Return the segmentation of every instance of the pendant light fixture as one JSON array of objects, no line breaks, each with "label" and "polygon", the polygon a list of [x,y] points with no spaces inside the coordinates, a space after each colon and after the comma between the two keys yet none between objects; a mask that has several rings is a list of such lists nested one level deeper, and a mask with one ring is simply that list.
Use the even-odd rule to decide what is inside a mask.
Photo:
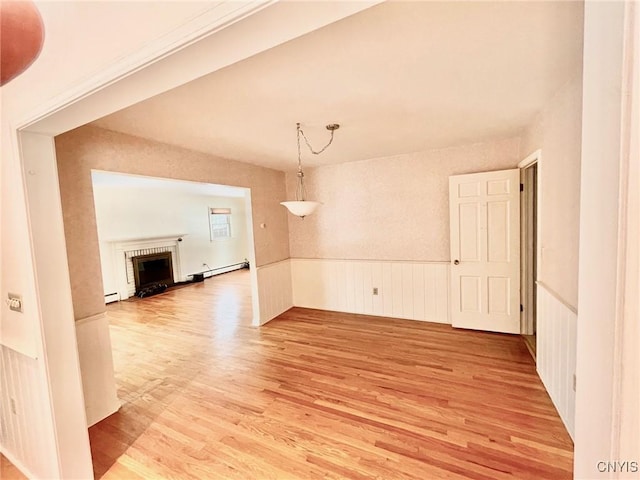
[{"label": "pendant light fixture", "polygon": [[316,151],[312,148],[299,123],[297,123],[297,142],[298,162],[297,181],[295,201],[289,201],[281,202],[281,205],[285,206],[291,213],[302,218],[314,212],[321,203],[313,201],[306,200],[306,191],[304,183],[304,175],[301,163],[301,145],[300,140],[303,137],[311,153],[315,155],[319,155],[329,147],[333,141],[335,131],[339,128],[339,124],[330,124],[325,127],[331,132],[330,141],[321,149]]}]

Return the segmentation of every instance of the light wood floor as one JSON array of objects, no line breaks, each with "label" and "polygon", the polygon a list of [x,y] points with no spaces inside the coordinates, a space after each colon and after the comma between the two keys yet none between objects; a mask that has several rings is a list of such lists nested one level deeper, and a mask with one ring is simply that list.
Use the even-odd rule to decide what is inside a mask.
[{"label": "light wood floor", "polygon": [[121,411],[89,429],[96,475],[105,479],[201,478],[268,479],[485,479],[568,479],[572,477],[572,444],[535,371],[534,364],[521,337],[457,330],[445,325],[295,308],[260,328],[250,327],[251,311],[247,271],[228,274],[147,299],[116,303],[108,307],[119,395],[124,404]]},{"label": "light wood floor", "polygon": [[27,477],[18,470],[4,455],[0,454],[0,479],[5,480],[27,480]]},{"label": "light wood floor", "polygon": [[527,347],[535,362],[536,356],[536,346],[537,348],[536,339],[536,335],[522,335],[523,338],[526,346]]}]

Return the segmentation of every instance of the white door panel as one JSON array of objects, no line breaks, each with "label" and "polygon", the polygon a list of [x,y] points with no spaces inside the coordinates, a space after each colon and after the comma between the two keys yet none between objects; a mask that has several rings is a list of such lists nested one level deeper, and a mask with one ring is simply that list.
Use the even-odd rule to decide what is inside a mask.
[{"label": "white door panel", "polygon": [[520,299],[520,271],[519,248],[520,243],[519,212],[519,169],[463,175],[450,177],[451,274],[451,318],[454,327],[513,333],[520,333],[519,311]]}]

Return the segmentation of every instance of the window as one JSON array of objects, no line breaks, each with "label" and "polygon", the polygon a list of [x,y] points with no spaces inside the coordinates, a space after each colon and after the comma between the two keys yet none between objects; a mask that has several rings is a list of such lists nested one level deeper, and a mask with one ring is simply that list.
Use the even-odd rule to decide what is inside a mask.
[{"label": "window", "polygon": [[227,208],[209,208],[209,220],[211,237],[211,241],[223,239],[227,238],[231,238],[231,209]]}]

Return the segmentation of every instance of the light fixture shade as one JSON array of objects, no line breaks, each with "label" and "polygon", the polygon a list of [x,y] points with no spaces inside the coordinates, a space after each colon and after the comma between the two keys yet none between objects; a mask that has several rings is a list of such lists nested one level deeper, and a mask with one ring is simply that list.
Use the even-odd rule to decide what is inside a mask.
[{"label": "light fixture shade", "polygon": [[289,201],[281,202],[281,205],[285,206],[291,213],[297,216],[304,217],[314,212],[321,203],[313,201],[308,201]]}]

